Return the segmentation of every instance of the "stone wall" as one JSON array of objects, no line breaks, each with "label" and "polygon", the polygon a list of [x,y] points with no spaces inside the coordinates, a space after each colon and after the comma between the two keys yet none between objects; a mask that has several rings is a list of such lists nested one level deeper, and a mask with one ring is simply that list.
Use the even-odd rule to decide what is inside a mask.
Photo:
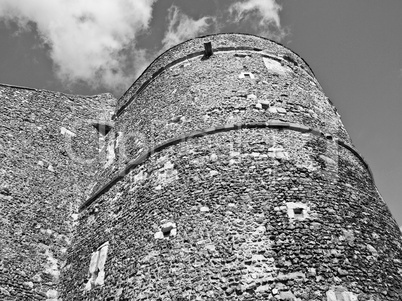
[{"label": "stone wall", "polygon": [[[156,59],[119,101],[113,134],[115,158],[103,170],[91,198],[82,204],[77,233],[66,263],[62,291],[66,300],[325,300],[330,301],[353,300],[401,300],[402,261],[400,231],[395,221],[378,193],[367,165],[355,150],[335,108],[325,95],[307,64],[294,53],[278,44],[255,36],[232,34],[222,34],[190,40],[171,49]],[[211,41],[214,53],[210,58],[203,54],[203,43]]]},{"label": "stone wall", "polygon": [[[251,35],[219,34],[190,40],[170,49],[157,58],[119,100],[115,111],[116,102],[111,95],[77,96],[41,90],[0,85],[0,209],[0,300],[291,300],[295,301],[398,300],[402,298],[402,255],[400,230],[375,186],[368,165],[354,148],[335,108],[326,96],[308,65],[296,54],[277,43]],[[211,42],[214,54],[210,56],[204,53],[204,42]]]},{"label": "stone wall", "polygon": [[[63,282],[67,300],[196,300],[323,300],[343,293],[351,298],[329,300],[370,300],[399,300],[401,291],[401,252],[398,227],[375,189],[369,172],[353,153],[342,147],[334,147],[324,138],[289,130],[261,129],[245,129],[195,138],[157,152],[144,163],[133,170],[81,214],[76,243],[71,250],[71,261],[67,262],[70,277]],[[88,270],[92,253],[105,242],[109,243],[103,286],[93,285],[84,290],[89,281]]]},{"label": "stone wall", "polygon": [[78,206],[88,197],[96,180],[95,173],[99,166],[105,159],[105,150],[101,151],[103,135],[95,128],[96,124],[109,120],[114,110],[115,99],[109,94],[94,96],[77,96],[41,90],[1,85],[0,90],[0,222],[0,300],[56,300],[61,269],[67,257],[67,250],[72,238],[73,226],[77,219]]},{"label": "stone wall", "polygon": [[[136,157],[144,150],[164,141],[192,131],[228,124],[274,120],[293,122],[317,129],[334,137],[338,137],[348,143],[352,143],[335,108],[323,92],[319,84],[309,71],[309,67],[295,54],[274,42],[253,36],[225,34],[191,40],[169,50],[153,63],[120,100],[128,104],[123,110],[117,110],[115,133],[111,134],[119,142],[115,151],[116,159],[114,163],[108,166],[102,174],[103,182],[99,182],[94,191],[100,188],[109,180],[130,160]],[[204,41],[212,41],[213,49],[224,46],[233,50],[217,51],[208,60],[203,57],[203,45]],[[150,72],[162,67],[164,71],[154,76],[141,90],[138,84],[151,77]],[[248,50],[236,50],[235,46],[258,47],[264,51]],[[191,52],[199,53],[196,57],[185,58]],[[180,61],[171,65],[168,58]]]}]

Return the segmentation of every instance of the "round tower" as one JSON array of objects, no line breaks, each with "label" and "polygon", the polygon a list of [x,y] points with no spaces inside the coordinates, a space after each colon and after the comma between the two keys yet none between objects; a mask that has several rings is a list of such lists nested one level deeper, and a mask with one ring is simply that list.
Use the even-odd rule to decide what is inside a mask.
[{"label": "round tower", "polygon": [[79,224],[62,277],[64,300],[374,300],[400,300],[402,296],[402,267],[401,236],[398,226],[378,192],[367,164],[354,148],[335,107],[325,95],[310,68],[298,55],[278,43],[256,36],[241,34],[219,34],[189,40],[170,49],[156,59],[120,100],[115,117],[115,153],[120,155],[105,173],[106,182],[81,206]]}]

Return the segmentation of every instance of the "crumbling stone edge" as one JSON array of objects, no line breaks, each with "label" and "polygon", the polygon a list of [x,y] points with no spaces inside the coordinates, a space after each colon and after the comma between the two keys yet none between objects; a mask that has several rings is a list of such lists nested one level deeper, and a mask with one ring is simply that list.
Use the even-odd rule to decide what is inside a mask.
[{"label": "crumbling stone edge", "polygon": [[[164,71],[169,69],[187,60],[200,56],[204,56],[204,50],[201,51],[193,52],[171,62],[165,66],[160,68],[154,73],[145,81],[142,84],[135,92],[118,110],[115,115],[112,116],[113,121],[120,116],[126,108],[130,105],[137,95],[141,93],[154,79]],[[246,46],[239,46],[235,47],[233,46],[231,47],[217,47],[213,49],[214,53],[218,52],[241,51],[252,51],[260,53],[264,56],[280,61],[287,61],[283,58],[274,56],[272,54],[264,53],[262,49]],[[311,69],[307,70],[304,68],[301,69],[305,70],[312,80],[317,81],[314,76]],[[328,99],[331,105],[333,106],[332,102]],[[155,61],[159,60],[157,58]]]},{"label": "crumbling stone edge", "polygon": [[351,146],[340,140],[318,130],[305,126],[301,124],[285,122],[277,120],[272,120],[264,122],[257,122],[234,124],[230,124],[187,133],[174,138],[169,139],[159,144],[154,147],[144,151],[140,156],[132,160],[111,180],[97,191],[79,207],[79,213],[92,205],[100,196],[106,192],[119,181],[125,177],[129,172],[131,170],[144,162],[153,154],[166,148],[186,141],[190,139],[223,132],[242,129],[267,128],[285,130],[291,130],[303,133],[307,133],[333,141],[353,153],[363,164],[368,171],[374,183],[374,178],[370,168],[363,157]]},{"label": "crumbling stone edge", "polygon": [[27,90],[34,91],[40,93],[45,92],[55,94],[60,94],[65,96],[71,100],[74,100],[70,98],[71,96],[76,97],[94,97],[99,96],[105,94],[111,94],[107,92],[95,95],[89,94],[72,94],[61,92],[50,90],[38,88],[34,88],[25,86],[15,85],[10,84],[0,83],[0,87],[11,88],[23,90]]},{"label": "crumbling stone edge", "polygon": [[35,88],[28,87],[16,85],[13,85],[0,83],[0,86],[10,88],[14,88],[28,90],[37,91],[41,91]]}]

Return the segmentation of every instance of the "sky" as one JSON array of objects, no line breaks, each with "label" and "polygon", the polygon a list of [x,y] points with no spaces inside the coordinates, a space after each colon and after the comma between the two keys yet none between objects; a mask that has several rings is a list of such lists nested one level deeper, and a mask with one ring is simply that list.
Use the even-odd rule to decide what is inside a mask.
[{"label": "sky", "polygon": [[402,150],[402,28],[402,0],[179,0],[0,0],[0,83],[78,94],[88,95],[109,92],[119,98],[155,57],[168,48],[180,42],[196,36],[220,32],[236,32],[256,34],[278,41],[298,53],[310,65],[326,94],[336,106],[356,148],[366,160],[372,169],[377,187],[398,222],[402,226],[402,161],[400,157]]}]

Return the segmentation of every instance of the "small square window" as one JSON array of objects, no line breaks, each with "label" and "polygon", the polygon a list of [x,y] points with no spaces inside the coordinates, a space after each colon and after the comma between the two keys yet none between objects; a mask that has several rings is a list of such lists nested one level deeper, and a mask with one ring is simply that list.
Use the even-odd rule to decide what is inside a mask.
[{"label": "small square window", "polygon": [[292,222],[292,220],[302,221],[309,218],[309,214],[310,210],[309,206],[310,205],[299,202],[298,203],[292,202],[288,202],[287,204],[286,202],[288,216]]},{"label": "small square window", "polygon": [[294,217],[297,218],[303,218],[304,216],[303,208],[295,208],[293,209],[294,213]]}]

